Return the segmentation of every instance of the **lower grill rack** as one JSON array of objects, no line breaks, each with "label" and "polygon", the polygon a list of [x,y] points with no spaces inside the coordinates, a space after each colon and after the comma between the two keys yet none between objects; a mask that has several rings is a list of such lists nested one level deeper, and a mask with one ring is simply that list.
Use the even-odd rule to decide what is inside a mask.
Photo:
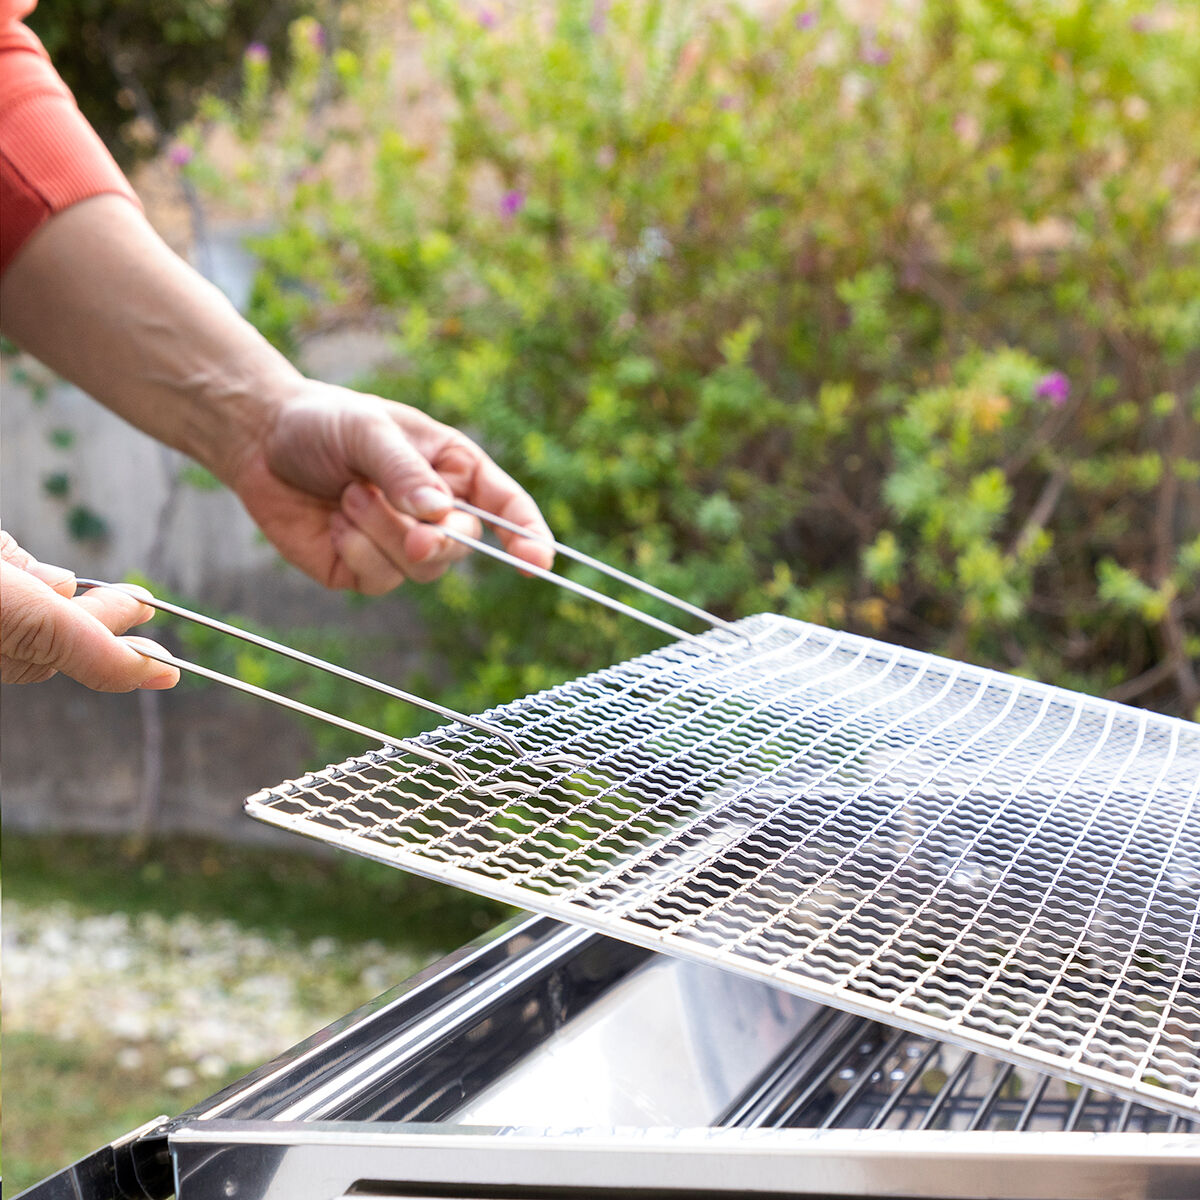
[{"label": "lower grill rack", "polygon": [[1197,1123],[1044,1074],[1034,1074],[982,1055],[826,1008],[798,1040],[714,1123],[740,1127],[977,1131],[1182,1133],[1197,1131]]}]

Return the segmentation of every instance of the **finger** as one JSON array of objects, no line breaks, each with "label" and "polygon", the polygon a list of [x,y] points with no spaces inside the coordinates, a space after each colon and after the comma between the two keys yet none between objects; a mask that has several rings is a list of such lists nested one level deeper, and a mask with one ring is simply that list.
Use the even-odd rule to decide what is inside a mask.
[{"label": "finger", "polygon": [[[168,687],[178,678],[175,669],[145,658],[121,640],[82,603],[62,597],[40,580],[8,563],[3,563],[0,608],[0,639],[3,653],[2,676],[6,682],[33,681],[59,671],[94,689],[105,691],[128,691],[143,686]],[[113,600],[112,618],[120,623],[122,610],[126,616],[136,618],[140,604],[127,596],[124,602],[132,608],[121,610],[115,607],[121,601]]]},{"label": "finger", "polygon": [[49,564],[45,564],[34,560],[26,569],[28,573],[40,580],[61,596],[68,598],[73,597],[77,587],[75,574],[70,570]]},{"label": "finger", "polygon": [[154,610],[123,589],[105,587],[101,588],[91,588],[75,599],[76,603],[98,620],[115,635],[153,619]]},{"label": "finger", "polygon": [[[552,534],[533,498],[492,460],[481,453],[481,457],[470,483],[470,491],[462,497],[475,506],[528,529],[533,536],[551,540]],[[497,529],[500,540],[509,553],[543,569],[550,569],[554,560],[554,552],[551,546],[502,529]]]},{"label": "finger", "polygon": [[0,528],[0,560],[22,569],[26,569],[29,564],[36,561],[33,557],[19,545],[11,534]]},{"label": "finger", "polygon": [[140,654],[143,647],[151,651],[150,655],[143,656],[149,662],[153,662],[160,670],[159,674],[153,676],[140,686],[144,690],[162,690],[172,687],[178,682],[180,675],[179,669],[161,662],[154,657],[155,653],[161,653],[164,649],[159,643],[142,636],[133,635],[117,639],[122,643]]},{"label": "finger", "polygon": [[450,511],[436,524],[421,522],[397,511],[377,488],[358,483],[349,486],[343,494],[342,510],[355,527],[370,540],[381,553],[409,578],[417,582],[429,582],[441,575],[451,563],[465,557],[469,548],[443,535],[440,529],[453,528],[473,537],[479,537],[478,521],[468,515]]},{"label": "finger", "polygon": [[435,519],[449,510],[454,500],[450,489],[398,425],[382,412],[377,416],[357,415],[346,434],[347,464],[352,471],[377,485],[391,504],[403,513],[426,520]]},{"label": "finger", "polygon": [[330,531],[335,550],[353,578],[353,589],[367,595],[382,595],[394,589],[404,582],[405,575],[375,544],[370,537],[338,512],[330,517]]}]

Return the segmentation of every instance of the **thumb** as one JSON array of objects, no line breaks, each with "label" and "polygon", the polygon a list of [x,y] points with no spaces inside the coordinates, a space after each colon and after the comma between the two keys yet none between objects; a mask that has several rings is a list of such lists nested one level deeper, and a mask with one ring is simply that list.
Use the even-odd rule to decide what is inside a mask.
[{"label": "thumb", "polygon": [[448,486],[402,430],[389,419],[359,414],[347,440],[349,467],[377,485],[391,504],[400,511],[425,520],[433,519],[445,513],[453,505],[453,496]]},{"label": "thumb", "polygon": [[[82,604],[64,597],[25,570],[0,562],[0,662],[4,682],[34,682],[61,672],[95,690],[121,692],[145,686],[162,688],[175,680],[173,669],[143,656],[115,634]],[[126,597],[128,612],[105,614],[121,629],[141,620],[141,605],[132,597]]]}]

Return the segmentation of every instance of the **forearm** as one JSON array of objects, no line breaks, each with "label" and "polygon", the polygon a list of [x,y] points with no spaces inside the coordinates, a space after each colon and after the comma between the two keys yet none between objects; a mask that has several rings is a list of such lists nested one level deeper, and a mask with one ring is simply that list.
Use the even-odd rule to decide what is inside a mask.
[{"label": "forearm", "polygon": [[196,458],[226,482],[233,478],[243,457],[302,381],[297,371],[241,317],[222,294],[166,247],[139,211],[119,196],[97,196],[58,213],[35,233],[0,280],[0,327],[13,341],[142,430]]}]

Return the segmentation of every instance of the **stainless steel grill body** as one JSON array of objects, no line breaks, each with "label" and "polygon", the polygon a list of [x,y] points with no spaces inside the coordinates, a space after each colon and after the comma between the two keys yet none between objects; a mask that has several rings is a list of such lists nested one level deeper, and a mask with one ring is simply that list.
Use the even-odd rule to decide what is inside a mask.
[{"label": "stainless steel grill body", "polygon": [[81,1170],[35,1192],[36,1200],[162,1200],[173,1192],[179,1200],[332,1200],[345,1196],[568,1197],[829,1196],[1034,1200],[1188,1200],[1200,1191],[1200,1132],[1189,1122],[788,995],[768,985],[536,918],[525,920],[438,964],[180,1117],[111,1148],[103,1163],[110,1186],[96,1190],[86,1185],[98,1172]]},{"label": "stainless steel grill body", "polygon": [[[765,614],[486,713],[518,738],[525,755],[475,729],[449,725],[423,739],[471,775],[474,786],[440,766],[386,751],[332,767],[250,798],[247,811],[259,818],[403,867],[686,958],[716,964],[804,997],[1189,1116],[1200,1107],[1200,726]],[[585,766],[554,770],[534,759],[568,754]],[[509,783],[527,794],[496,795]]]}]

